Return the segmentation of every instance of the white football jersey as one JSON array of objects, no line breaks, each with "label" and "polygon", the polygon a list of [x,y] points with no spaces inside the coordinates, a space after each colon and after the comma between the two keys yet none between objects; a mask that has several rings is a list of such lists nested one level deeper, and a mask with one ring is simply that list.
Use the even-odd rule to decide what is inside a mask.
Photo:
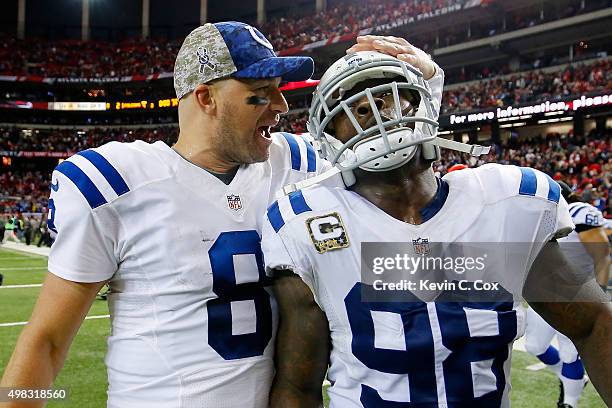
[{"label": "white football jersey", "polygon": [[[559,240],[564,253],[569,260],[578,267],[580,271],[594,276],[594,261],[581,242],[579,232],[574,230],[566,237]],[[602,213],[596,208],[590,204],[581,202],[569,203],[569,210],[573,223],[576,225],[577,229],[581,226],[592,227],[604,227],[605,223],[605,219]]]},{"label": "white football jersey", "polygon": [[268,291],[260,243],[262,216],[282,186],[313,176],[329,167],[301,137],[282,133],[273,135],[269,161],[241,166],[229,186],[208,172],[184,159],[163,142],[109,143],[101,147],[80,152],[58,165],[53,173],[49,206],[49,228],[58,233],[49,258],[49,271],[65,279],[80,282],[110,281],[109,307],[112,327],[106,359],[109,380],[108,407],[185,408],[266,407],[273,371],[272,352],[277,320],[275,304]]},{"label": "white football jersey", "polygon": [[318,304],[327,316],[332,342],[331,357],[328,378],[333,385],[328,389],[332,408],[397,406],[406,407],[508,407],[510,356],[513,341],[524,332],[524,311],[518,302],[469,303],[397,302],[361,302],[361,290],[366,289],[361,277],[361,244],[367,242],[406,242],[426,238],[429,242],[530,243],[529,256],[508,258],[508,269],[525,275],[544,243],[557,235],[567,234],[573,226],[557,183],[542,172],[526,168],[489,164],[481,167],[451,173],[444,177],[449,192],[430,219],[419,225],[412,225],[393,218],[356,193],[342,189],[317,186],[282,197],[269,208],[264,226],[262,246],[267,271],[271,273],[273,269],[288,269],[298,274],[311,289]]}]

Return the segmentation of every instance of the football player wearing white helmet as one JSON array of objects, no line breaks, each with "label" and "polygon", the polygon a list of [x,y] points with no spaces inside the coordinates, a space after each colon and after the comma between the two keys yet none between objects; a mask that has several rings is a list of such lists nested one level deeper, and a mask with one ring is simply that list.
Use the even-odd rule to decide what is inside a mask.
[{"label": "football player wearing white helmet", "polygon": [[[418,252],[427,252],[429,243],[491,242],[500,247],[509,242],[529,243],[529,254],[504,258],[505,268],[524,281],[534,259],[532,271],[546,270],[547,276],[571,273],[556,245],[544,245],[574,228],[558,184],[545,174],[532,169],[492,164],[435,178],[431,165],[443,147],[479,155],[489,150],[436,137],[444,73],[425,53],[397,37],[362,37],[349,54],[335,62],[323,76],[315,92],[308,124],[317,151],[335,165],[333,172],[340,173],[347,188],[311,184],[325,175],[284,187],[284,195],[269,207],[263,227],[262,247],[268,275],[274,276],[280,319],[276,348],[276,373],[271,393],[272,407],[313,407],[321,405],[321,384],[326,372],[331,385],[328,391],[331,407],[509,407],[511,343],[524,332],[524,312],[518,299],[489,302],[436,302],[413,295],[412,289],[403,293],[411,301],[370,301],[361,297],[376,290],[362,275],[363,243],[410,242]],[[606,402],[612,403],[611,352],[612,309],[594,280],[583,287],[590,302],[574,303],[533,302],[533,307],[576,344],[597,388]],[[371,45],[377,52],[362,51]]]},{"label": "football player wearing white helmet", "polygon": [[[535,356],[559,377],[560,383],[560,394],[558,402],[558,408],[574,408],[578,406],[578,402],[587,380],[582,362],[575,347],[563,334],[559,333],[532,309],[528,309],[526,323],[525,345],[526,351]],[[569,261],[575,264],[582,273],[595,276],[602,289],[606,291],[606,284],[610,266],[609,251],[609,244],[603,228],[604,224],[604,218],[601,212],[590,204],[582,202],[573,190],[566,183],[559,181],[563,196],[569,204],[569,211],[576,228],[566,237],[559,239],[564,253]],[[558,343],[558,349],[550,343],[556,336]]]}]

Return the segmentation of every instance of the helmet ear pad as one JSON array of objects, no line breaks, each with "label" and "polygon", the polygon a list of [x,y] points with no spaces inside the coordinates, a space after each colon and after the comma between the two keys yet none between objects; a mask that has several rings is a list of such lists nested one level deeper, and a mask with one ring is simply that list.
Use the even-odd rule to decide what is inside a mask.
[{"label": "helmet ear pad", "polygon": [[435,145],[432,143],[426,143],[422,144],[422,154],[424,159],[427,160],[433,161],[437,161],[441,159],[441,154],[440,147]]}]

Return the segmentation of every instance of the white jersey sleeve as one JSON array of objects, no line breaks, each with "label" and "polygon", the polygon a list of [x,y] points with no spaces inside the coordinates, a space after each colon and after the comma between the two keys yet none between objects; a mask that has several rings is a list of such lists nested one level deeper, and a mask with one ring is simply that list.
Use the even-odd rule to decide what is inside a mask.
[{"label": "white jersey sleeve", "polygon": [[275,163],[282,162],[286,162],[287,167],[292,175],[291,181],[301,179],[313,177],[324,172],[330,168],[331,164],[318,156],[314,148],[311,143],[311,139],[309,135],[297,135],[284,132],[279,132],[272,135],[274,143],[277,147],[271,149],[271,158]]},{"label": "white jersey sleeve", "polygon": [[282,197],[270,206],[265,216],[262,237],[262,249],[264,256],[265,266],[267,274],[272,276],[275,269],[284,269],[289,270],[300,276],[305,283],[312,289],[314,288],[314,277],[313,268],[310,261],[303,251],[300,251],[298,247],[291,238],[291,236],[282,230],[285,225],[286,220],[310,209],[303,198],[302,191],[299,190],[287,196]]},{"label": "white jersey sleeve", "polygon": [[[546,174],[536,169],[506,165],[492,164],[486,164],[474,170],[478,175],[478,179],[482,186],[484,195],[484,202],[488,204],[505,201],[510,205],[521,207],[526,211],[530,210],[539,211],[544,210],[543,215],[549,215],[541,219],[539,231],[533,239],[539,242],[546,242],[554,238],[559,238],[567,235],[573,230],[574,226],[568,210],[568,204],[562,196],[559,184]],[[460,172],[452,172],[444,178],[448,179],[468,177],[467,173]]]},{"label": "white jersey sleeve", "polygon": [[[48,261],[49,271],[67,280],[82,282],[97,282],[110,279],[117,269],[118,263],[116,253],[118,223],[112,213],[102,210],[107,201],[104,191],[106,187],[114,190],[117,195],[125,194],[129,189],[120,174],[101,154],[94,150],[86,150],[61,163],[53,172],[49,205],[48,228],[57,234]],[[106,186],[101,186],[100,179],[106,180]]]}]

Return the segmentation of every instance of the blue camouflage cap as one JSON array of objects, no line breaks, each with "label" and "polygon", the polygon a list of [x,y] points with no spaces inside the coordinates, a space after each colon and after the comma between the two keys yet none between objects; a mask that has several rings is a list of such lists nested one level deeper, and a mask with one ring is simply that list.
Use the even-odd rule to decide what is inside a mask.
[{"label": "blue camouflage cap", "polygon": [[314,70],[314,63],[311,57],[278,57],[275,53],[273,47],[263,34],[255,28],[247,24],[239,22],[206,23],[192,31],[186,38],[177,55],[174,70],[174,85],[176,93],[178,99],[193,91],[197,85],[221,78],[226,77],[258,79],[281,77],[284,82],[301,81],[311,78]]}]

